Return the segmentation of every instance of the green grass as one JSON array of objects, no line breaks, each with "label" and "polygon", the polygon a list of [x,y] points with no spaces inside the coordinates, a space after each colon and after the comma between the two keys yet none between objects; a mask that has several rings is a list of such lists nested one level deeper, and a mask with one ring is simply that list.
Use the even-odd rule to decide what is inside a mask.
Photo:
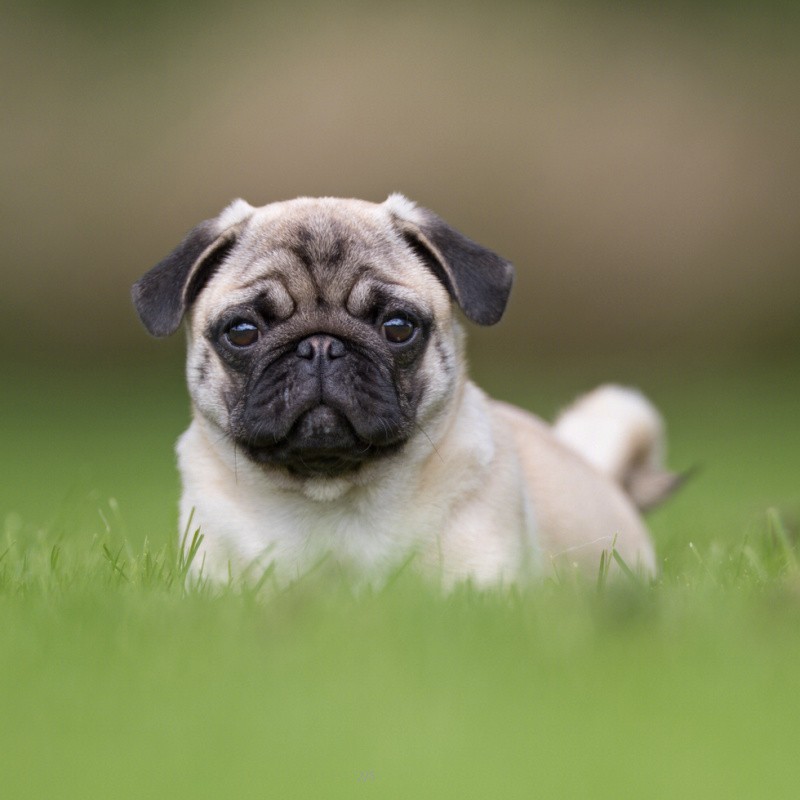
[{"label": "green grass", "polygon": [[496,392],[549,414],[573,393],[605,376],[637,382],[658,400],[670,420],[673,466],[700,468],[684,492],[651,518],[663,570],[657,582],[583,580],[480,593],[464,586],[446,597],[405,569],[383,590],[357,592],[323,567],[280,592],[267,581],[260,595],[237,587],[186,586],[184,561],[173,537],[177,492],[171,447],[187,416],[179,378],[110,371],[32,378],[16,371],[4,389],[0,431],[6,450],[0,473],[0,762],[4,798],[360,797],[794,797],[800,784],[797,739],[800,723],[800,587],[797,516],[800,505],[800,380],[789,363],[667,373],[651,370],[538,369],[509,387],[494,381]]}]

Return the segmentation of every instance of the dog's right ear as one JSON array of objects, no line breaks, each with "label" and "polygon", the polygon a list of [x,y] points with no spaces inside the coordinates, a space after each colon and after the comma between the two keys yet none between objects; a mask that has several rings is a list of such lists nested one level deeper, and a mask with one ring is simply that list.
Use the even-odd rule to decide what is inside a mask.
[{"label": "dog's right ear", "polygon": [[158,337],[169,336],[177,330],[185,313],[234,243],[254,210],[246,201],[240,199],[235,201],[216,217],[205,221],[194,227],[174,250],[133,285],[131,295],[140,319],[151,334]]}]

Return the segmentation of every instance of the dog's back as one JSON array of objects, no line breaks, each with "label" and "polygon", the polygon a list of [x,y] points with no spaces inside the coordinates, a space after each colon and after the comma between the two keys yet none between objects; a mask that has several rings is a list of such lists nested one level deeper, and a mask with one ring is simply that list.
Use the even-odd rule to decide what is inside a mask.
[{"label": "dog's back", "polygon": [[663,469],[664,437],[661,417],[645,398],[636,391],[614,386],[603,386],[578,400],[563,413],[552,427],[527,412],[504,403],[493,402],[495,416],[513,430],[521,466],[526,476],[539,544],[545,564],[551,563],[556,569],[577,565],[590,574],[599,567],[602,552],[614,548],[630,567],[651,575],[656,571],[655,553],[649,534],[639,511],[659,503],[674,490],[680,479]]}]

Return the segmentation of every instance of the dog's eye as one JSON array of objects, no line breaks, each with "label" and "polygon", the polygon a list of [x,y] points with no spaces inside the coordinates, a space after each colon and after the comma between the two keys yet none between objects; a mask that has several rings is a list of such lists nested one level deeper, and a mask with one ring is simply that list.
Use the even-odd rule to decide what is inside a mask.
[{"label": "dog's eye", "polygon": [[387,341],[392,344],[404,344],[410,341],[413,337],[417,329],[415,323],[403,316],[397,316],[387,320],[382,325],[382,332]]},{"label": "dog's eye", "polygon": [[241,348],[248,347],[254,344],[260,335],[258,329],[254,324],[243,321],[239,321],[228,327],[225,333],[226,338],[231,345]]}]

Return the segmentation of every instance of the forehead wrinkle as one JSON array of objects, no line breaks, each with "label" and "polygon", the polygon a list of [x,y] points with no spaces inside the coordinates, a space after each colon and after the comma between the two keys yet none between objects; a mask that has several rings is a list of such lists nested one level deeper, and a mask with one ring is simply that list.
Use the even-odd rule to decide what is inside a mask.
[{"label": "forehead wrinkle", "polygon": [[238,272],[237,279],[238,285],[245,289],[257,287],[267,281],[273,281],[284,284],[284,276],[288,267],[293,266],[294,262],[286,252],[284,248],[276,247],[265,251],[252,253],[249,258],[242,266]]},{"label": "forehead wrinkle", "polygon": [[334,268],[346,260],[350,243],[353,238],[343,227],[338,220],[328,215],[317,214],[309,219],[294,226],[287,237],[286,246],[306,268],[310,273],[325,268]]},{"label": "forehead wrinkle", "polygon": [[347,297],[345,305],[347,311],[355,316],[361,316],[371,310],[370,307],[379,302],[386,304],[394,302],[409,306],[427,314],[431,314],[432,310],[426,298],[407,286],[397,282],[377,277],[366,268],[363,273],[368,277],[359,280],[353,285]]},{"label": "forehead wrinkle", "polygon": [[298,269],[298,259],[292,248],[284,244],[271,243],[269,247],[253,248],[247,261],[239,272],[238,285],[245,289],[253,290],[270,283],[279,287],[294,301],[316,291],[316,287],[311,274],[307,269]]},{"label": "forehead wrinkle", "polygon": [[[388,292],[401,303],[406,299],[419,305],[420,295],[430,295],[436,309],[443,305],[437,296],[438,280],[410,254],[398,232],[385,221],[349,208],[345,211],[337,208],[305,205],[262,221],[260,225],[249,228],[242,240],[238,258],[231,259],[240,266],[230,277],[240,285],[236,288],[226,281],[220,287],[225,294],[240,287],[251,292],[268,279],[279,280],[296,307],[322,304],[335,305],[344,304],[347,309],[364,303],[365,292],[374,293],[374,286],[391,287]],[[370,287],[360,288],[366,274],[371,276]]]},{"label": "forehead wrinkle", "polygon": [[287,318],[296,310],[296,303],[281,274],[277,274],[270,276],[266,276],[251,283],[250,289],[257,302],[266,304],[270,312],[281,318]]}]

